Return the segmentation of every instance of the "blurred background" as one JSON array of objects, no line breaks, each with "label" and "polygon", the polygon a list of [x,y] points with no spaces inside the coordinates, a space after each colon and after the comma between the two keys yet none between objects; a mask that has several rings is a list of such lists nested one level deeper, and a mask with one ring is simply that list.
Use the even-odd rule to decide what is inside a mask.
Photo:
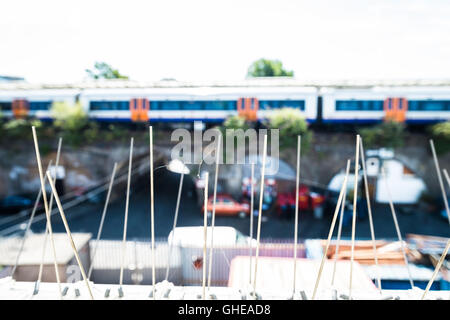
[{"label": "blurred background", "polygon": [[[134,136],[127,234],[129,259],[126,283],[147,282],[148,253],[136,254],[147,247],[150,238],[149,123],[154,129],[155,232],[159,248],[160,277],[164,278],[166,265],[174,265],[174,283],[196,285],[200,278],[199,259],[202,239],[192,240],[202,225],[205,211],[210,225],[213,210],[216,214],[217,237],[218,255],[215,284],[227,286],[232,258],[250,250],[256,233],[260,194],[258,178],[262,166],[256,166],[256,177],[252,182],[250,165],[220,164],[215,211],[212,198],[216,170],[214,165],[182,164],[183,170],[173,170],[171,152],[178,141],[170,138],[175,129],[184,128],[193,135],[215,127],[225,134],[226,129],[280,129],[280,171],[264,180],[261,237],[268,249],[261,252],[268,257],[289,257],[293,251],[295,206],[299,205],[299,257],[313,259],[324,254],[347,261],[346,252],[322,252],[342,185],[347,159],[351,160],[349,182],[336,229],[346,242],[351,236],[351,215],[356,212],[360,258],[369,278],[374,279],[371,240],[379,238],[387,267],[383,286],[397,288],[408,286],[408,275],[394,277],[394,269],[405,267],[398,234],[408,243],[408,260],[418,266],[414,278],[424,286],[449,235],[448,207],[450,182],[447,172],[450,152],[450,4],[446,1],[195,1],[3,1],[0,5],[0,236],[4,257],[2,275],[13,271],[33,282],[43,258],[26,254],[28,244],[37,245],[28,252],[40,252],[46,223],[31,127],[36,126],[44,170],[49,167],[73,233],[78,233],[87,266],[92,264],[94,281],[113,284],[119,274],[119,244],[124,232],[130,138]],[[296,198],[297,136],[302,135],[300,184]],[[362,136],[365,159],[355,165],[355,135]],[[57,209],[53,206],[52,223],[55,233],[66,233]],[[203,209],[205,171],[210,175],[208,207]],[[356,210],[353,200],[355,166],[359,174]],[[395,228],[389,200],[394,204],[401,232]],[[435,288],[448,289],[447,271]],[[47,279],[52,279],[51,257],[48,251],[48,264]],[[94,264],[93,249],[99,242],[101,248]],[[116,162],[115,181],[109,183]],[[251,193],[254,188],[254,206],[251,210]],[[190,261],[186,270],[182,268],[182,261]],[[28,237],[36,237],[36,242],[24,241]],[[173,249],[168,240],[172,230]],[[423,243],[433,243],[434,251]],[[249,152],[249,145],[238,146]],[[69,258],[62,265],[75,263]],[[52,190],[46,185],[49,199]]]}]

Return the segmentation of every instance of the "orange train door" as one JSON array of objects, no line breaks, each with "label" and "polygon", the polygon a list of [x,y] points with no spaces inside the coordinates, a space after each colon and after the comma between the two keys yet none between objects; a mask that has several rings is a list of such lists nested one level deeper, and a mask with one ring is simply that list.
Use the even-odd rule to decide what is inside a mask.
[{"label": "orange train door", "polygon": [[134,98],[136,99],[131,99],[129,103],[129,107],[131,114],[131,120],[135,122],[140,121],[145,122],[149,120],[148,112],[150,108],[150,103],[148,99],[144,98]]},{"label": "orange train door", "polygon": [[259,102],[257,98],[239,98],[237,102],[237,107],[238,115],[244,117],[248,120],[252,121],[256,121],[257,119],[257,113],[259,106]]},{"label": "orange train door", "polygon": [[406,99],[404,98],[388,98],[384,101],[384,105],[383,107],[385,114],[385,120],[388,120],[398,122],[404,122],[406,119],[406,113],[408,109],[408,103]]},{"label": "orange train door", "polygon": [[23,118],[27,116],[29,112],[29,104],[27,100],[23,99],[16,99],[18,100],[13,100],[12,105],[12,111],[15,118]]}]

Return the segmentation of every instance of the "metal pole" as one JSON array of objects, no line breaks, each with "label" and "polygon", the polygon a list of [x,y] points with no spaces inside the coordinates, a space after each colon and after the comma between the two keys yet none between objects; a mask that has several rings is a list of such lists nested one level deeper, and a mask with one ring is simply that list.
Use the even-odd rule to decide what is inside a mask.
[{"label": "metal pole", "polygon": [[90,279],[93,269],[95,259],[97,251],[98,245],[102,232],[104,222],[111,193],[114,182],[115,175],[117,167],[117,163],[114,163],[113,171],[112,173],[110,182],[103,210],[99,227],[98,231],[95,245],[90,266],[88,273],[88,279]]},{"label": "metal pole", "polygon": [[298,218],[299,204],[298,206],[299,198],[299,191],[300,169],[301,146],[301,136],[298,136],[297,147],[297,156],[296,179],[296,195],[295,200],[296,198],[295,209],[295,214],[294,237],[294,254],[293,287],[293,295],[295,294],[296,288],[296,280],[297,258],[297,254],[298,232]]},{"label": "metal pole", "polygon": [[123,280],[123,271],[125,262],[126,254],[126,246],[127,224],[128,219],[129,201],[130,186],[131,176],[132,159],[133,149],[133,144],[134,140],[135,139],[131,138],[130,145],[129,159],[128,176],[127,182],[126,201],[125,208],[124,225],[123,229],[122,250],[122,259],[120,273],[120,279],[119,296],[122,296],[123,292],[122,290]]},{"label": "metal pole", "polygon": [[166,271],[165,280],[168,281],[169,272],[170,268],[170,262],[172,253],[173,245],[173,240],[175,236],[175,232],[178,216],[180,200],[182,192],[183,181],[184,177],[184,173],[181,173],[180,178],[178,193],[175,212],[173,226],[172,233],[169,245],[169,253],[167,263]]}]

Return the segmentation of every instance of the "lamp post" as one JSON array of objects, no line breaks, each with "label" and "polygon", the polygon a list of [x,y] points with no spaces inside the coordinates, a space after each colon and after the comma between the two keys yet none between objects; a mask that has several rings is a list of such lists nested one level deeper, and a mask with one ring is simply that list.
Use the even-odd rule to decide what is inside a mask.
[{"label": "lamp post", "polygon": [[172,231],[171,236],[169,240],[169,251],[166,270],[165,280],[168,281],[169,272],[170,268],[170,262],[173,246],[173,241],[175,234],[175,230],[177,222],[180,202],[184,177],[185,174],[189,174],[190,170],[186,167],[182,161],[178,159],[173,160],[168,163],[167,168],[171,172],[180,174],[180,179],[178,192],[176,205]]}]

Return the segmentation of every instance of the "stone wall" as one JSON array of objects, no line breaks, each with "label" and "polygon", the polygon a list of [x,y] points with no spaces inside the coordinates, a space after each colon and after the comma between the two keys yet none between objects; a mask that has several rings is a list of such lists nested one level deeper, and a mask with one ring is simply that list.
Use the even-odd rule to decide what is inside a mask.
[{"label": "stone wall", "polygon": [[[302,155],[301,164],[301,175],[304,180],[314,181],[322,185],[327,185],[333,175],[345,167],[347,159],[354,160],[355,154],[355,135],[347,134],[315,133],[309,151]],[[406,138],[404,147],[395,150],[395,156],[424,180],[431,194],[435,196],[440,196],[440,189],[436,172],[431,152],[429,141],[427,136],[419,134],[411,134]],[[283,152],[281,158],[290,164],[295,168],[296,162],[296,150],[291,150]],[[445,168],[450,169],[450,153],[439,156],[439,162],[441,170]],[[365,146],[365,150],[369,149]]]},{"label": "stone wall", "polygon": [[[66,168],[65,186],[68,191],[78,187],[89,188],[110,177],[114,162],[118,162],[120,168],[128,164],[129,145],[125,143],[117,143],[115,144],[88,146],[78,149],[74,149],[62,146],[61,164]],[[314,182],[325,187],[332,177],[345,166],[347,158],[353,159],[355,150],[355,135],[340,133],[319,133],[315,132],[309,152],[302,154],[301,167],[301,178],[306,182]],[[0,147],[0,197],[7,195],[26,193],[36,193],[40,185],[33,146],[31,142],[27,145],[9,147],[4,145]],[[436,196],[440,196],[440,191],[428,140],[425,135],[417,134],[411,134],[406,139],[405,146],[395,151],[395,156],[402,161],[425,181],[431,193]],[[170,142],[170,134],[163,138],[155,139],[155,159],[162,156],[168,159],[170,155],[170,147],[175,144]],[[148,140],[142,139],[135,142],[134,153],[135,157],[148,155]],[[295,168],[296,162],[296,150],[292,149],[280,153],[281,158]],[[450,153],[439,157],[441,168],[449,168]],[[50,159],[55,159],[56,152],[52,151],[42,156],[45,167]],[[234,170],[234,179],[229,181],[230,185],[239,180],[239,170]],[[56,151],[56,142],[52,149]]]}]

